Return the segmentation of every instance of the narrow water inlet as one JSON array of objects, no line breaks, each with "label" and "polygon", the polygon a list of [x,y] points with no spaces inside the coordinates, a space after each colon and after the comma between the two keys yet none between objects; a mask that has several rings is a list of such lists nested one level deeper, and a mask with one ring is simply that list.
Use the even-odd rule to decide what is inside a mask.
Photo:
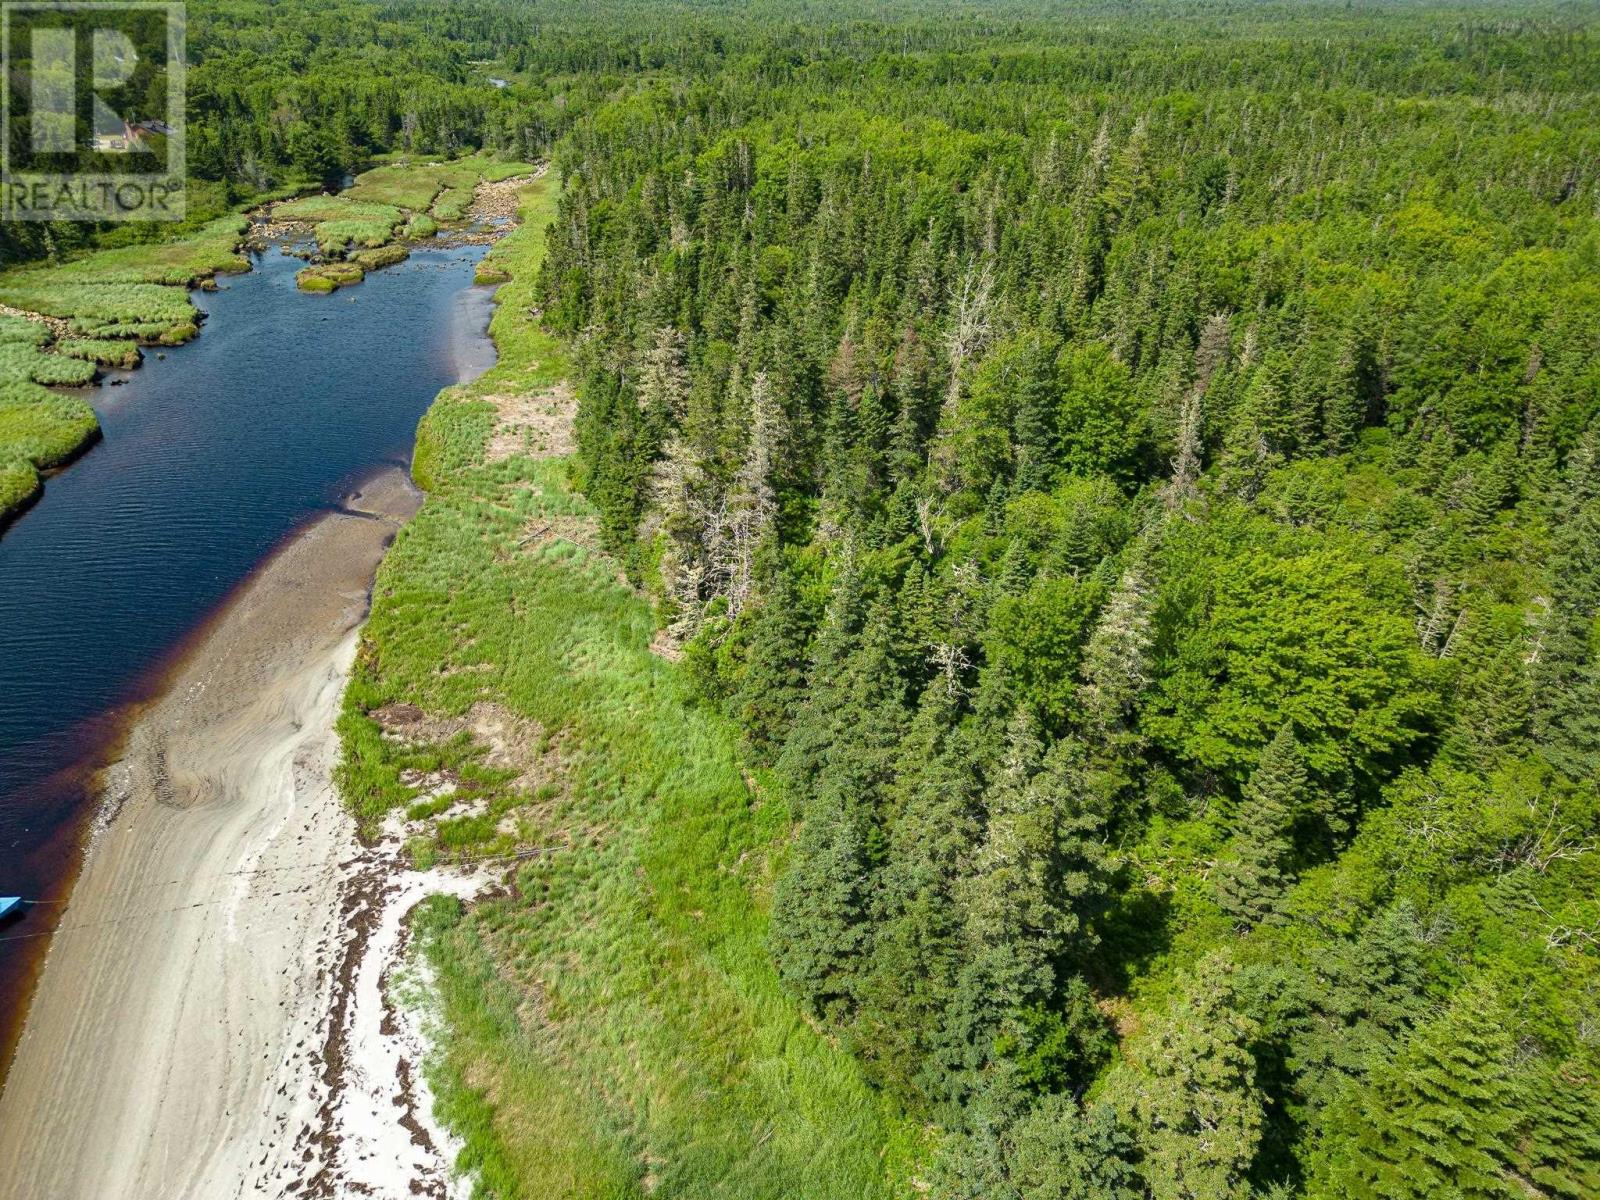
[{"label": "narrow water inlet", "polygon": [[[483,246],[417,249],[410,259],[327,297],[301,294],[293,282],[300,262],[273,249],[255,258],[252,273],[222,279],[220,291],[193,296],[208,316],[200,338],[187,346],[147,354],[137,371],[108,373],[105,385],[83,393],[100,414],[105,437],[85,458],[48,480],[43,498],[0,537],[0,893],[59,900],[74,870],[81,832],[99,800],[93,777],[121,732],[128,708],[149,695],[187,639],[283,539],[381,465],[408,462],[417,422],[440,388],[481,374],[495,359],[486,331],[493,293],[471,283]],[[47,938],[48,917],[34,915],[0,930],[0,1077],[8,1063],[30,980]]]}]

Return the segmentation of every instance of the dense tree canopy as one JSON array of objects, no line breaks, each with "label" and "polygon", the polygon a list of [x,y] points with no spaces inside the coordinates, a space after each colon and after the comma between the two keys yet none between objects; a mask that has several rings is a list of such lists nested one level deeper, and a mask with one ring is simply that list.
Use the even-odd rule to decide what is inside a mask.
[{"label": "dense tree canopy", "polygon": [[563,47],[577,71],[613,71],[614,91],[574,118],[556,150],[566,189],[542,283],[545,319],[577,342],[584,369],[577,472],[617,550],[688,656],[704,700],[737,722],[799,822],[775,890],[773,951],[784,979],[895,1096],[943,1130],[936,1187],[951,1196],[1576,1195],[1595,1174],[1600,979],[1596,959],[1598,587],[1599,71],[1588,18],[1573,10],[1214,7],[1189,12],[1077,8],[1054,21],[996,4],[957,15],[823,9],[789,22],[702,10],[626,55],[574,38]]}]

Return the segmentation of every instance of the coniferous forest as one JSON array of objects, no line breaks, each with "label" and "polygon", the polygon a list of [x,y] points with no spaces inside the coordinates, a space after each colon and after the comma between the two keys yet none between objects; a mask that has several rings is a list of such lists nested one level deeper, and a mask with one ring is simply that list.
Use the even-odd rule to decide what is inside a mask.
[{"label": "coniferous forest", "polygon": [[[538,274],[514,303],[565,348],[579,405],[568,479],[598,514],[601,543],[657,617],[656,652],[680,665],[703,721],[736,735],[745,780],[782,813],[752,905],[785,997],[918,1134],[914,1189],[947,1200],[1467,1200],[1600,1197],[1600,11],[1588,3],[829,1],[374,4],[194,4],[190,150],[198,214],[344,173],[386,153],[549,158],[559,190]],[[22,229],[9,254],[42,259],[87,233]]]},{"label": "coniferous forest", "polygon": [[1441,10],[1408,5],[970,13],[774,27],[706,19],[715,39],[638,66],[557,148],[565,190],[541,284],[546,321],[580,348],[579,480],[638,584],[651,589],[703,703],[727,715],[790,806],[795,830],[773,893],[771,951],[791,993],[908,1110],[946,1133],[931,1186],[948,1197],[1589,1196],[1600,1194],[1600,793],[1600,201],[1597,49],[1586,8]]}]

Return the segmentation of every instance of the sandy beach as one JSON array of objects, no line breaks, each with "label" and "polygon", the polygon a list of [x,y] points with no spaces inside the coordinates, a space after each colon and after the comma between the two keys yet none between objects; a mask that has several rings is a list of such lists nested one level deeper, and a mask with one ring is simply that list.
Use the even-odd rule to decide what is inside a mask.
[{"label": "sandy beach", "polygon": [[362,848],[330,782],[338,748],[333,726],[377,565],[394,533],[420,501],[403,472],[391,469],[289,541],[241,590],[197,641],[163,697],[142,716],[107,783],[107,804],[49,953],[0,1103],[0,1198],[20,1200],[113,1200],[298,1196],[451,1196],[463,1188],[447,1176],[452,1147],[430,1121],[415,1016],[389,1011],[383,984],[402,953],[405,913],[429,890],[470,894],[482,881],[408,873],[397,864],[394,844]]}]

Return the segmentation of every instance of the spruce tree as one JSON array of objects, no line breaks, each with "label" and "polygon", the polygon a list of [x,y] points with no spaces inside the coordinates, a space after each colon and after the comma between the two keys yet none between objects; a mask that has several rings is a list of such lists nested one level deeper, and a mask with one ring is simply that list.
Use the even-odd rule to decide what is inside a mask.
[{"label": "spruce tree", "polygon": [[1009,1177],[1021,1200],[1135,1200],[1142,1195],[1137,1171],[1132,1162],[1135,1155],[1134,1141],[1108,1105],[1096,1103],[1083,1108],[1072,1096],[1059,1094],[1044,1097],[1017,1122],[1010,1132]]},{"label": "spruce tree", "polygon": [[1525,1116],[1516,1142],[1520,1174],[1546,1195],[1561,1200],[1589,1200],[1600,1195],[1600,1073],[1594,1065],[1571,1060],[1554,1067],[1527,1072],[1517,1085],[1518,1102]]},{"label": "spruce tree", "polygon": [[1018,357],[1013,381],[1015,488],[1017,494],[1029,491],[1049,491],[1057,472],[1057,443],[1056,420],[1060,389],[1056,369],[1059,348],[1053,339],[1036,337]]},{"label": "spruce tree", "polygon": [[1354,331],[1349,331],[1341,339],[1337,350],[1332,357],[1331,372],[1324,382],[1321,410],[1323,444],[1329,454],[1346,452],[1353,447],[1367,415],[1368,399],[1363,389],[1363,379],[1360,367],[1361,347]]},{"label": "spruce tree", "polygon": [[1415,907],[1406,900],[1372,918],[1353,941],[1341,940],[1310,952],[1303,984],[1302,1016],[1294,1021],[1288,1063],[1296,1079],[1296,1093],[1311,1110],[1321,1110],[1352,1081],[1365,1080],[1374,1069],[1391,1060],[1401,1042],[1426,1011],[1423,933]]},{"label": "spruce tree", "polygon": [[1325,337],[1308,340],[1295,357],[1293,377],[1286,396],[1289,428],[1295,457],[1305,458],[1321,449],[1324,436],[1324,404],[1329,394],[1329,381],[1338,377],[1337,354],[1329,340]]},{"label": "spruce tree", "polygon": [[1517,1194],[1506,1176],[1515,1118],[1510,1073],[1513,1041],[1491,985],[1479,979],[1464,987],[1443,1017],[1417,1031],[1400,1055],[1365,1087],[1351,1089],[1328,1114],[1329,1137],[1321,1149],[1313,1180],[1316,1194],[1353,1200],[1433,1200],[1444,1195],[1469,1200],[1500,1200]]},{"label": "spruce tree", "polygon": [[1600,498],[1594,494],[1591,458],[1599,422],[1569,460],[1564,499],[1558,514],[1555,552],[1551,555],[1549,601],[1529,655],[1535,686],[1534,726],[1540,752],[1553,766],[1575,779],[1591,778],[1600,773],[1600,657],[1593,634],[1595,614],[1600,611]]},{"label": "spruce tree", "polygon": [[686,439],[675,435],[666,445],[659,461],[654,465],[651,484],[652,498],[659,509],[662,544],[658,567],[662,590],[671,618],[671,629],[678,640],[687,640],[698,630],[703,614],[703,602],[709,598],[715,532],[710,522],[717,507],[715,482]]},{"label": "spruce tree", "polygon": [[756,373],[750,387],[748,432],[742,458],[730,492],[723,521],[726,530],[720,541],[721,550],[719,566],[730,617],[736,617],[749,600],[755,574],[758,554],[773,531],[777,515],[777,498],[774,483],[778,459],[782,455],[786,438],[781,406],[765,371]]},{"label": "spruce tree", "polygon": [[828,1019],[839,1019],[853,1002],[856,976],[869,943],[868,906],[870,886],[869,840],[871,819],[857,798],[838,788],[828,788],[809,807],[788,868],[780,878],[774,893],[771,940],[780,975],[812,1012]]},{"label": "spruce tree", "polygon": [[806,700],[785,739],[777,764],[778,772],[801,805],[813,793],[836,728],[836,716],[843,702],[843,669],[866,616],[867,601],[853,551],[847,545],[841,573],[813,650],[806,674],[808,683]]},{"label": "spruce tree", "polygon": [[[858,642],[824,690],[820,688],[795,735],[806,734],[813,774],[796,778],[796,760],[786,755],[785,765],[796,788],[816,796],[802,808],[804,824],[789,867],[780,881],[774,901],[773,936],[781,974],[818,1014],[840,1020],[851,1008],[869,934],[868,914],[873,875],[882,858],[882,806],[906,720],[902,699],[904,687],[896,657],[893,618],[887,599],[875,600]],[[816,705],[817,696],[826,696],[826,705]]]},{"label": "spruce tree", "polygon": [[953,895],[959,928],[955,942],[957,966],[933,1051],[952,1100],[981,1088],[999,1058],[1014,1055],[1028,1060],[1027,1073],[1040,1080],[1078,1071],[1098,1030],[1077,1028],[1060,1010],[1059,964],[1088,948],[1082,915],[1095,907],[1104,884],[1103,828],[1064,744],[1044,754],[1032,717],[1019,708],[1009,724],[1005,750],[984,798],[986,818],[983,834]]},{"label": "spruce tree", "polygon": [[960,965],[960,926],[953,893],[970,864],[978,841],[981,785],[974,768],[970,731],[959,726],[959,702],[937,678],[927,686],[903,744],[889,802],[892,814],[886,854],[872,908],[875,936],[872,962],[861,983],[855,1041],[880,1081],[921,1108],[931,1108],[945,1097],[942,1069],[933,1050]]},{"label": "spruce tree", "polygon": [[1079,695],[1088,731],[1101,740],[1128,729],[1137,697],[1148,682],[1154,634],[1152,613],[1155,587],[1153,563],[1158,538],[1154,531],[1141,536],[1128,551],[1128,562],[1119,581],[1109,597],[1086,644],[1079,671],[1083,684]]},{"label": "spruce tree", "polygon": [[1306,801],[1307,777],[1292,727],[1285,724],[1265,749],[1245,789],[1234,824],[1233,843],[1216,870],[1216,895],[1219,906],[1245,930],[1267,918],[1289,885],[1288,863],[1292,850],[1291,825]]},{"label": "spruce tree", "polygon": [[649,426],[661,443],[686,417],[690,386],[685,357],[684,340],[677,330],[669,326],[662,326],[655,331],[648,348],[640,357],[637,388],[638,403]]},{"label": "spruce tree", "polygon": [[732,710],[758,760],[770,762],[801,709],[806,693],[806,653],[811,631],[810,620],[788,569],[780,562],[771,570],[771,581],[753,614],[742,683],[732,702]]},{"label": "spruce tree", "polygon": [[1025,709],[1018,709],[1008,728],[1005,755],[985,797],[986,823],[982,841],[956,896],[962,927],[962,966],[954,999],[955,1056],[952,1068],[958,1072],[978,1072],[989,1060],[1003,1023],[1025,1005],[1047,999],[1054,990],[1053,954],[1072,921],[1057,880],[1056,819],[1052,799],[1031,786],[1042,760],[1042,746],[1033,720]]},{"label": "spruce tree", "polygon": [[1126,1044],[1126,1060],[1107,1082],[1107,1099],[1134,1130],[1141,1157],[1140,1170],[1152,1200],[1234,1200],[1247,1192],[1246,1176],[1260,1141],[1263,1122],[1263,1101],[1257,1087],[1255,1062],[1249,1047],[1258,1032],[1258,1024],[1240,1011],[1233,963],[1219,950],[1203,960],[1183,991],[1181,1001]]},{"label": "spruce tree", "polygon": [[1289,442],[1283,408],[1283,394],[1289,370],[1281,352],[1274,351],[1267,360],[1252,369],[1242,382],[1242,394],[1224,428],[1219,481],[1223,489],[1248,501],[1253,500],[1265,486],[1269,473],[1284,463],[1284,449]]}]

